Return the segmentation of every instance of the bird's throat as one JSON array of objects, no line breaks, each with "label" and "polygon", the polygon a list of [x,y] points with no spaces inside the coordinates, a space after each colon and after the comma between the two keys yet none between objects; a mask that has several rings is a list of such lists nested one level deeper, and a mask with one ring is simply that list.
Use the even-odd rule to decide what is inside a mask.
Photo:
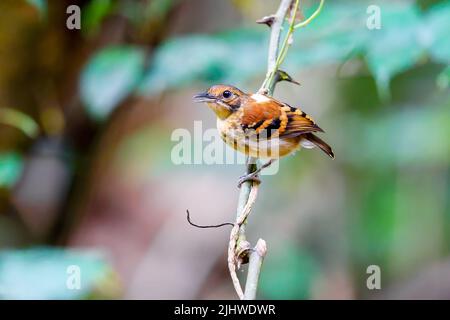
[{"label": "bird's throat", "polygon": [[208,107],[215,112],[215,113],[219,119],[224,120],[230,116],[232,112],[230,108],[226,106],[216,103],[207,103]]}]

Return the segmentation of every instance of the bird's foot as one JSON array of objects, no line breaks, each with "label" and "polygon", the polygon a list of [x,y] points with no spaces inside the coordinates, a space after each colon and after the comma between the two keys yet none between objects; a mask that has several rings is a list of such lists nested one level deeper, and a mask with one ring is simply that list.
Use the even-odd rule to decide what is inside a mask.
[{"label": "bird's foot", "polygon": [[258,175],[253,173],[249,173],[251,174],[244,175],[239,178],[238,183],[238,188],[241,188],[242,184],[247,181],[252,181],[259,184],[261,181],[258,177]]}]

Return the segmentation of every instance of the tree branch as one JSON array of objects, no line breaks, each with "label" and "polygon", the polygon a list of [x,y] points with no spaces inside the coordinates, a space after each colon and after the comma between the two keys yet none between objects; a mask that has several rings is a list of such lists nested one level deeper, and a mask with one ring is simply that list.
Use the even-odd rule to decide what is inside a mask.
[{"label": "tree branch", "polygon": [[[250,243],[246,240],[245,231],[245,224],[250,213],[257,196],[259,184],[252,181],[248,181],[242,184],[238,202],[236,220],[235,224],[231,232],[228,250],[228,266],[234,287],[240,299],[255,299],[258,285],[260,272],[263,260],[266,254],[267,249],[265,241],[261,239],[257,242],[255,248],[251,249]],[[270,16],[270,22],[271,32],[268,57],[268,70],[264,81],[259,91],[261,93],[272,95],[276,84],[279,79],[276,75],[284,57],[285,53],[279,52],[279,48],[282,26],[290,8],[293,0],[281,0],[280,5],[275,15]],[[246,263],[248,259],[250,262],[244,294],[236,273],[242,263]],[[282,51],[287,51],[289,36],[293,32],[294,28],[295,15],[298,8],[299,0],[296,0],[292,14],[293,16],[287,36],[284,40],[283,44]],[[247,174],[254,172],[257,168],[255,158],[247,158]]]},{"label": "tree branch", "polygon": [[266,241],[259,239],[254,249],[250,255],[249,261],[248,274],[246,283],[244,296],[244,300],[255,300],[256,296],[257,288],[258,285],[260,272],[264,258],[266,254],[267,250]]},{"label": "tree branch", "polygon": [[[228,250],[228,266],[234,287],[240,299],[244,299],[244,293],[237,276],[236,271],[245,260],[248,252],[250,249],[250,245],[245,238],[245,230],[244,223],[246,222],[247,218],[251,211],[252,207],[256,200],[258,191],[258,184],[252,184],[252,186],[248,189],[249,193],[242,211],[238,211],[237,219],[233,228],[230,234],[230,238]],[[242,190],[245,188],[241,188],[241,196],[243,196]],[[242,204],[240,201],[238,207]]]},{"label": "tree branch", "polygon": [[276,14],[273,16],[273,20],[271,26],[271,33],[269,45],[268,62],[268,70],[264,81],[259,91],[260,93],[264,93],[272,95],[275,87],[276,82],[274,80],[275,75],[279,65],[277,62],[279,55],[279,46],[282,27],[284,20],[293,1],[294,0],[282,0]]},{"label": "tree branch", "polygon": [[278,56],[279,45],[281,33],[282,26],[285,18],[291,5],[292,0],[282,0],[276,14],[275,14],[273,22],[271,28],[272,28],[269,46],[268,63],[268,72],[274,72],[276,67],[276,63]]}]

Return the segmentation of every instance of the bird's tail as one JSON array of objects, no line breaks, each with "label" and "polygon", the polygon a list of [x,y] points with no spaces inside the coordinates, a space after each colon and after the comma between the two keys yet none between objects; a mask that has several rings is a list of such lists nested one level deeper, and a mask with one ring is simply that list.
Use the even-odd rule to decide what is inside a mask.
[{"label": "bird's tail", "polygon": [[311,133],[308,133],[303,135],[304,139],[305,139],[313,144],[318,147],[329,156],[334,159],[334,153],[332,149],[326,142],[319,138],[315,135]]}]

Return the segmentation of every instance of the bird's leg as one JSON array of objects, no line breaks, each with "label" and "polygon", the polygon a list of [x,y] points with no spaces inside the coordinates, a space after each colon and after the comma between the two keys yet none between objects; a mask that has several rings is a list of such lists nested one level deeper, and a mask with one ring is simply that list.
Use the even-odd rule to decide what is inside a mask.
[{"label": "bird's leg", "polygon": [[241,176],[238,181],[238,187],[240,188],[243,183],[247,181],[254,181],[258,183],[262,182],[261,181],[258,177],[258,174],[265,168],[269,167],[272,163],[276,161],[276,159],[272,159],[270,160],[264,164],[259,168],[253,172],[249,174]]}]

